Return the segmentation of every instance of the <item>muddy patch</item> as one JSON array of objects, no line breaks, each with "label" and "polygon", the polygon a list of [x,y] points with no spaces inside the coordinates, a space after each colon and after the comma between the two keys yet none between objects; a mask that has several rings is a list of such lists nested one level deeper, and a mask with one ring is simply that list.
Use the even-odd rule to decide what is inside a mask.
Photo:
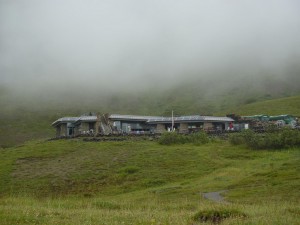
[{"label": "muddy patch", "polygon": [[223,198],[222,194],[228,192],[225,190],[220,190],[222,191],[212,192],[202,193],[202,196],[206,199],[208,199],[215,202],[227,202],[224,200],[224,196]]}]

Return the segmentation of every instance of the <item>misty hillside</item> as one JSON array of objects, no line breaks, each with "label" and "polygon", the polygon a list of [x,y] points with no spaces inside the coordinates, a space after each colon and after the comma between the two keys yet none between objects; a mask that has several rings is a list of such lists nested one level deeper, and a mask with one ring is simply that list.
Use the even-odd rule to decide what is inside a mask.
[{"label": "misty hillside", "polygon": [[225,115],[229,113],[235,113],[243,115],[260,114],[268,114],[272,115],[281,114],[287,114],[300,115],[300,96],[289,97],[300,93],[297,86],[293,86],[296,82],[289,82],[279,79],[273,79],[261,78],[254,81],[242,79],[231,82],[231,80],[219,79],[204,82],[198,81],[184,83],[165,90],[159,89],[140,91],[135,93],[123,92],[112,94],[108,96],[102,95],[95,95],[90,96],[83,93],[77,96],[61,96],[25,95],[21,96],[11,90],[5,88],[1,88],[0,95],[1,119],[0,117],[0,142],[2,147],[12,146],[16,144],[20,144],[25,141],[40,138],[48,138],[54,136],[54,131],[50,124],[58,118],[65,116],[77,116],[89,112],[112,113],[146,115],[170,115],[173,109],[176,115],[190,115],[194,114],[209,115]]},{"label": "misty hillside", "polygon": [[241,107],[232,108],[231,111],[239,115],[253,115],[263,113],[269,115],[273,115],[290,114],[295,116],[300,117],[300,96],[292,96],[290,97],[282,98],[257,102],[240,106]]},{"label": "misty hillside", "polygon": [[[172,2],[163,0],[143,1],[123,0],[117,4],[112,1],[62,1],[58,5],[49,0],[40,1],[29,0],[25,1],[0,1],[0,142],[1,146],[9,146],[32,139],[53,136],[54,131],[49,127],[52,121],[62,116],[76,116],[89,112],[138,114],[147,115],[170,115],[172,110],[178,115],[189,114],[222,115],[239,110],[242,106],[268,100],[300,95],[300,44],[300,22],[299,11],[300,5],[298,1],[273,1],[271,8],[269,3],[256,0],[243,2],[203,1],[189,0]],[[256,109],[248,112],[266,113],[264,106],[252,105]],[[291,113],[283,107],[278,112]]]}]

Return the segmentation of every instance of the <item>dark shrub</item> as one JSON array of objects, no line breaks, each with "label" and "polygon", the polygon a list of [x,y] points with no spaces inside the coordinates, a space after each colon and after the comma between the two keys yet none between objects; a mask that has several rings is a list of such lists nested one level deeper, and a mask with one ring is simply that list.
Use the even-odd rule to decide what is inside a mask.
[{"label": "dark shrub", "polygon": [[161,137],[159,138],[158,142],[161,144],[166,145],[179,144],[183,144],[187,142],[186,137],[175,132],[165,132],[167,133],[163,133]]},{"label": "dark shrub", "polygon": [[189,136],[188,137],[188,141],[197,145],[204,144],[208,143],[209,141],[208,135],[204,132],[196,132],[198,133],[194,133]]},{"label": "dark shrub", "polygon": [[284,148],[300,146],[300,133],[298,130],[294,130],[289,128],[283,128],[285,129],[275,130],[277,129],[272,129],[263,134],[254,133],[254,132],[249,130],[241,132],[242,133],[235,134],[230,137],[230,143],[235,145],[244,144],[245,144],[252,149],[280,149]]},{"label": "dark shrub", "polygon": [[244,144],[252,142],[255,138],[255,133],[251,130],[243,130],[242,132],[233,134],[230,136],[229,140],[231,144],[236,145]]},{"label": "dark shrub", "polygon": [[219,223],[223,220],[229,218],[242,218],[246,217],[246,214],[243,213],[238,210],[234,209],[220,208],[222,209],[214,209],[204,210],[200,211],[193,216],[192,218],[194,221],[201,222],[206,222]]},{"label": "dark shrub", "polygon": [[183,135],[173,132],[169,132],[163,134],[158,141],[161,144],[166,145],[179,144],[192,143],[198,145],[208,143],[209,141],[208,135],[204,132],[199,132],[189,135]]},{"label": "dark shrub", "polygon": [[121,209],[121,206],[115,203],[99,201],[95,201],[97,202],[93,202],[92,205],[97,209],[102,209],[117,210]]},{"label": "dark shrub", "polygon": [[124,168],[120,171],[126,174],[133,174],[139,171],[139,168],[135,166],[128,166]]}]

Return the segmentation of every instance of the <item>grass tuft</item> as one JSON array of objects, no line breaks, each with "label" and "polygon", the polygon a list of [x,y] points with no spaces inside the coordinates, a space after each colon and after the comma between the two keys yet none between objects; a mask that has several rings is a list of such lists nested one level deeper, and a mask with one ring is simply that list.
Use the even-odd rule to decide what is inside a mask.
[{"label": "grass tuft", "polygon": [[209,141],[208,135],[204,132],[199,132],[186,136],[188,135],[184,135],[173,132],[166,132],[159,138],[158,142],[163,145],[170,145],[181,144],[192,143],[195,145],[200,145],[208,143]]},{"label": "grass tuft", "polygon": [[223,207],[225,208],[202,210],[196,213],[192,218],[194,221],[201,222],[206,222],[219,223],[225,219],[232,218],[245,218],[246,216],[246,214],[236,209],[230,209]]},{"label": "grass tuft", "polygon": [[93,202],[92,205],[94,207],[97,209],[104,209],[113,210],[117,210],[121,209],[121,206],[115,203],[103,201],[95,201],[97,202]]}]

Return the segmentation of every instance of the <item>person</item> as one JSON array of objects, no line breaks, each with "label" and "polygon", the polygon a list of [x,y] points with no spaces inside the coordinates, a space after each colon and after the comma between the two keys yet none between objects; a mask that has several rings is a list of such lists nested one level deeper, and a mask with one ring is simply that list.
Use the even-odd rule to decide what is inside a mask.
[{"label": "person", "polygon": [[232,132],[234,130],[233,127],[233,123],[231,122],[230,121],[229,128]]}]

